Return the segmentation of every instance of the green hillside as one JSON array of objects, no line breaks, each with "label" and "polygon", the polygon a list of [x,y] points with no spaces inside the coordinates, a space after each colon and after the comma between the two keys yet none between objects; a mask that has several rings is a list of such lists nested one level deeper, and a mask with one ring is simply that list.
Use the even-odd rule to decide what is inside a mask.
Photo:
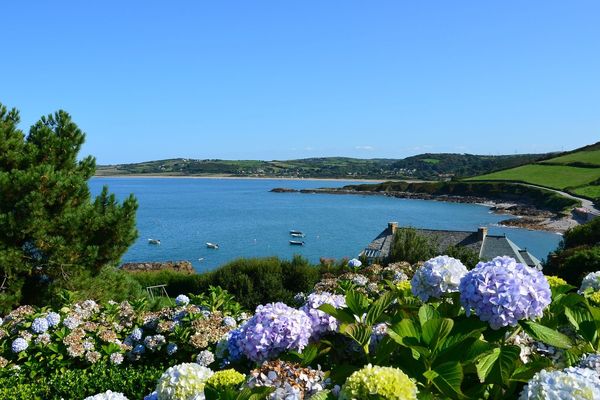
[{"label": "green hillside", "polygon": [[549,158],[550,154],[526,154],[495,156],[462,154],[428,153],[401,159],[361,159],[342,157],[330,157],[267,161],[253,160],[187,159],[182,158],[126,164],[98,166],[97,172],[98,176],[129,175],[142,175],[147,174],[173,176],[208,176],[264,177],[341,178],[404,179],[435,180],[444,180],[454,177],[474,176],[498,170],[522,165]]},{"label": "green hillside", "polygon": [[505,181],[524,182],[556,189],[564,190],[573,194],[593,199],[600,199],[600,142],[561,155],[557,157],[550,158],[530,164],[469,178],[467,180]]}]

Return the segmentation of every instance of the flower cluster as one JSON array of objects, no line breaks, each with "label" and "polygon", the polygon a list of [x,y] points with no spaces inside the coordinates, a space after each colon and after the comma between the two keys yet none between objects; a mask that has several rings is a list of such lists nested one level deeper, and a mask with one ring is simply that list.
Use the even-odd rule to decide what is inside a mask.
[{"label": "flower cluster", "polygon": [[365,399],[375,395],[382,399],[397,400],[417,400],[417,388],[413,381],[403,372],[399,369],[391,367],[387,367],[373,366],[369,363],[368,365],[352,374],[346,381],[341,390],[339,400]]},{"label": "flower cluster", "polygon": [[546,278],[551,288],[559,287],[560,286],[567,285],[567,282],[563,279],[559,277],[550,275],[551,276],[546,276]]},{"label": "flower cluster", "polygon": [[439,256],[426,261],[420,268],[416,270],[411,282],[412,293],[424,302],[428,300],[430,297],[439,298],[448,293],[457,292],[462,277],[468,272],[465,266],[457,259],[447,256]]},{"label": "flower cluster", "polygon": [[264,306],[260,305],[256,310],[255,315],[238,328],[231,332],[228,342],[229,355],[234,360],[244,356],[253,361],[260,362],[276,356],[283,351],[290,350],[300,351],[307,345],[312,333],[310,318],[302,311],[290,307],[282,303],[271,303]]},{"label": "flower cluster", "polygon": [[97,394],[93,396],[86,397],[84,400],[128,400],[126,396],[122,393],[116,392],[112,392],[111,390],[105,391],[107,392]]},{"label": "flower cluster", "polygon": [[498,329],[505,326],[515,326],[519,320],[537,318],[542,316],[544,309],[551,303],[551,294],[549,285],[543,274],[538,270],[516,262],[512,257],[496,257],[490,262],[481,262],[464,276],[459,285],[460,300],[468,316],[472,311],[483,321],[487,321],[492,329]]},{"label": "flower cluster", "polygon": [[206,382],[206,385],[210,386],[214,388],[219,391],[228,388],[233,388],[239,386],[245,382],[245,376],[233,369],[226,369],[215,372]]},{"label": "flower cluster", "polygon": [[190,300],[188,296],[181,294],[177,296],[175,300],[177,306],[185,306],[189,304]]},{"label": "flower cluster", "polygon": [[600,271],[596,271],[588,274],[583,279],[579,291],[580,295],[587,291],[591,291],[595,292],[600,291]]},{"label": "flower cluster", "polygon": [[594,370],[598,373],[600,374],[600,354],[585,354],[581,359],[578,365],[578,366],[582,368],[586,368]]},{"label": "flower cluster", "polygon": [[347,265],[351,268],[359,268],[362,266],[362,262],[359,260],[355,258],[354,258],[350,260],[349,260]]},{"label": "flower cluster", "polygon": [[211,351],[207,350],[202,350],[196,357],[196,363],[202,366],[208,366],[214,362],[215,361],[215,357],[213,353]]},{"label": "flower cluster", "polygon": [[336,308],[342,308],[346,306],[345,297],[341,295],[337,295],[327,292],[323,292],[319,293],[312,293],[307,297],[306,304],[300,308],[309,316],[312,327],[312,338],[315,339],[328,332],[337,331],[338,327],[338,322],[336,318],[318,309],[322,304],[328,304]]},{"label": "flower cluster", "polygon": [[250,372],[250,377],[247,383],[249,388],[264,386],[276,388],[274,392],[270,394],[268,398],[273,400],[284,399],[305,399],[326,388],[330,382],[325,379],[325,373],[319,369],[314,369],[309,367],[303,368],[298,364],[275,360],[276,361],[265,362],[258,368]]},{"label": "flower cluster", "polygon": [[519,400],[557,399],[590,400],[600,399],[600,377],[596,371],[589,369],[572,367],[562,370],[557,370],[551,371],[543,370],[535,374],[522,391]]},{"label": "flower cluster", "polygon": [[184,363],[169,368],[163,373],[158,382],[156,389],[156,393],[159,400],[191,400],[200,399],[199,394],[203,394],[204,387],[207,380],[213,375],[213,371],[208,368],[192,363]]}]

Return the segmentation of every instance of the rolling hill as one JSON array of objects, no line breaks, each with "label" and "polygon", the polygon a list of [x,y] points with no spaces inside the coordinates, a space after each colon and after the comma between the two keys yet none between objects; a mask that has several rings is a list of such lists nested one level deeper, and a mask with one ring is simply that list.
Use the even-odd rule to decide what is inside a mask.
[{"label": "rolling hill", "polygon": [[600,142],[562,154],[559,156],[540,160],[533,163],[513,168],[506,169],[465,179],[471,181],[493,181],[522,182],[562,190],[576,195],[594,200],[600,199]]},{"label": "rolling hill", "polygon": [[455,177],[467,177],[487,173],[493,171],[522,165],[548,158],[549,154],[525,154],[496,156],[461,154],[438,154],[428,153],[401,159],[362,159],[339,157],[332,157],[266,161],[252,160],[186,159],[182,158],[144,162],[140,163],[98,166],[97,176],[132,175],[197,176],[275,177],[334,178],[410,179],[429,180],[445,180]]}]

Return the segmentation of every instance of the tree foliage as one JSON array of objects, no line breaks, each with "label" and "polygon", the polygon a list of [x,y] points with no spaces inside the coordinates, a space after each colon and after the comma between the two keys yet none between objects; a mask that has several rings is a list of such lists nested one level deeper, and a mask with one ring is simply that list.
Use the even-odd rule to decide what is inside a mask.
[{"label": "tree foliage", "polygon": [[0,275],[3,282],[0,294],[0,308],[7,308],[21,300],[33,301],[48,293],[48,287],[68,287],[74,285],[79,278],[97,275],[105,266],[115,264],[137,237],[135,225],[136,199],[131,195],[120,204],[105,186],[100,196],[92,200],[87,182],[95,173],[95,159],[90,156],[78,160],[77,156],[86,136],[72,120],[69,114],[62,110],[42,118],[31,127],[27,136],[18,126],[20,119],[17,109],[9,110],[0,103]]},{"label": "tree foliage", "polygon": [[407,227],[409,228],[399,228],[396,232],[394,236],[390,254],[390,262],[405,261],[412,264],[430,259],[436,255],[436,246],[430,242],[427,238],[418,234],[415,228]]}]

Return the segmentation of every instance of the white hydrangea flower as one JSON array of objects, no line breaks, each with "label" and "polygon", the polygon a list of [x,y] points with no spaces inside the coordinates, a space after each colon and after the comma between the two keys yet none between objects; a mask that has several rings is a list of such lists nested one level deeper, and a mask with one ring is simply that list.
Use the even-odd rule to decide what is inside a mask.
[{"label": "white hydrangea flower", "polygon": [[84,400],[128,400],[126,396],[122,393],[116,392],[112,392],[111,390],[105,391],[107,392],[97,394],[93,396],[86,397]]},{"label": "white hydrangea flower", "polygon": [[543,370],[535,374],[524,388],[519,398],[521,400],[600,400],[600,377],[596,371],[590,369],[569,367],[568,369],[551,371]]},{"label": "white hydrangea flower", "polygon": [[423,302],[427,301],[430,297],[439,298],[447,293],[458,292],[459,285],[462,277],[468,272],[465,266],[457,259],[445,255],[433,258],[424,263],[415,273],[411,281],[411,288],[414,295],[420,298]]},{"label": "white hydrangea flower", "polygon": [[177,306],[184,306],[189,304],[190,300],[188,296],[181,294],[177,296],[175,300]]},{"label": "white hydrangea flower", "polygon": [[600,289],[600,271],[596,271],[588,274],[583,279],[578,293],[582,294],[582,293],[591,288],[594,291],[599,291]]},{"label": "white hydrangea flower", "polygon": [[158,400],[203,400],[204,396],[203,392],[205,383],[214,373],[211,369],[194,363],[184,363],[168,368],[159,380],[156,389]]},{"label": "white hydrangea flower", "polygon": [[196,359],[196,363],[200,365],[205,367],[209,365],[215,361],[215,356],[211,351],[207,350],[203,350],[197,355]]}]

